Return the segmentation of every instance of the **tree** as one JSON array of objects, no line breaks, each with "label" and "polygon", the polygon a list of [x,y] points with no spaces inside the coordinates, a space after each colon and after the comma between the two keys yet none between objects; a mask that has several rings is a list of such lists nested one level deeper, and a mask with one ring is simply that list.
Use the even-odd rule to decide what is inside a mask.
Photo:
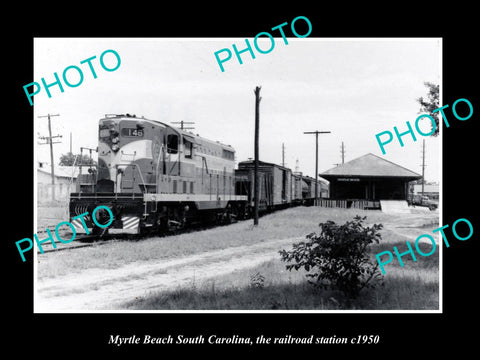
[{"label": "tree", "polygon": [[440,107],[439,102],[439,85],[435,85],[434,83],[428,82],[424,82],[424,84],[428,89],[428,93],[426,99],[424,97],[420,97],[416,99],[420,105],[420,109],[419,113],[427,114],[433,117],[435,120],[436,127],[434,133],[431,135],[436,136],[439,134],[439,124],[440,116],[439,112],[433,113],[434,110]]},{"label": "tree", "polygon": [[80,154],[74,155],[73,153],[69,152],[61,155],[59,165],[62,166],[68,166],[89,165],[96,165],[96,162],[91,158],[88,155],[84,154],[81,156]]},{"label": "tree", "polygon": [[307,235],[308,241],[293,244],[293,251],[280,250],[280,254],[283,261],[294,263],[286,265],[287,270],[303,268],[307,271],[306,277],[310,279],[308,282],[320,288],[328,288],[342,291],[348,298],[355,298],[364,287],[375,287],[375,280],[381,277],[377,262],[372,262],[368,247],[372,242],[379,243],[381,236],[379,232],[382,228],[382,224],[375,224],[371,227],[363,227],[363,221],[367,218],[356,215],[352,221],[348,221],[343,225],[338,225],[329,220],[325,223],[319,223],[322,232],[318,235],[314,233]]}]

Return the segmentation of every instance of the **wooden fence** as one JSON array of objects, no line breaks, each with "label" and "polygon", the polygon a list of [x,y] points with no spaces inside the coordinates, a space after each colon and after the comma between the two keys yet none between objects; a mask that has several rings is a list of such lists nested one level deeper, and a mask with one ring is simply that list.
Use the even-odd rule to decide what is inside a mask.
[{"label": "wooden fence", "polygon": [[352,208],[365,210],[368,209],[380,209],[380,201],[373,200],[353,199],[342,200],[336,199],[328,199],[322,198],[318,200],[318,206],[322,207],[333,208]]}]

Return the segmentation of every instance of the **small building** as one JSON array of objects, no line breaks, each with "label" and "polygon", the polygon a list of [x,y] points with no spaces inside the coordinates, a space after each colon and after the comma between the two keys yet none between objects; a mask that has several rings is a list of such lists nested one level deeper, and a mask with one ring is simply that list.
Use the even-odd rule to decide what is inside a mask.
[{"label": "small building", "polygon": [[328,170],[319,175],[330,182],[330,198],[344,200],[368,200],[372,201],[387,200],[407,200],[409,192],[409,182],[422,178],[419,174],[378,156],[369,153]]},{"label": "small building", "polygon": [[39,163],[37,169],[37,198],[39,202],[54,200],[64,201],[68,199],[70,192],[75,192],[76,182],[79,172],[79,167],[67,166],[62,166],[56,165],[54,169],[54,177],[55,185],[52,185],[51,169],[50,164],[43,163]]}]

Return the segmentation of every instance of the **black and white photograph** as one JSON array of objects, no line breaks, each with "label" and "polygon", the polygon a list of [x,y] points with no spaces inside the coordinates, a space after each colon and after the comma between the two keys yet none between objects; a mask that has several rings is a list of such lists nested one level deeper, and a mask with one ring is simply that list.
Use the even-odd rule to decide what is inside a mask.
[{"label": "black and white photograph", "polygon": [[121,357],[212,356],[299,357],[390,356],[397,353],[418,357],[474,349],[476,332],[465,325],[475,320],[478,222],[476,181],[478,110],[475,10],[468,4],[348,3],[274,4],[214,3],[174,4],[138,3],[73,5],[54,8],[54,4],[30,4],[21,11],[7,11],[12,20],[3,22],[5,74],[3,172],[4,273],[5,352],[21,356],[30,347],[34,357],[46,352],[53,359],[68,356]]},{"label": "black and white photograph", "polygon": [[[204,39],[118,38],[39,38],[34,41],[34,78],[40,86],[32,85],[35,123],[36,231],[41,244],[35,251],[35,312],[140,311],[392,311],[441,311],[440,291],[441,271],[439,236],[432,231],[440,227],[441,142],[437,134],[444,130],[439,115],[430,112],[441,104],[442,42],[441,38],[303,38],[292,35],[287,38],[264,35],[253,40],[233,38]],[[462,117],[469,107],[458,104]]]}]

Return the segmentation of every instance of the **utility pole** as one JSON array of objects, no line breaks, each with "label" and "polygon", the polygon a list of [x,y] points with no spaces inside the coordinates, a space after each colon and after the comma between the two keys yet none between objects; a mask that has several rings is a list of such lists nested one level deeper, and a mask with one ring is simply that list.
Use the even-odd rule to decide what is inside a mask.
[{"label": "utility pole", "polygon": [[43,118],[47,117],[48,119],[48,124],[49,136],[47,137],[41,137],[38,139],[45,140],[46,140],[46,142],[42,144],[41,142],[40,145],[44,145],[49,144],[50,146],[50,153],[51,169],[52,191],[52,200],[55,200],[55,186],[54,188],[55,183],[54,166],[53,145],[55,143],[61,143],[59,142],[52,142],[53,138],[61,138],[62,136],[60,135],[52,136],[51,125],[51,120],[50,118],[54,116],[59,116],[59,114],[51,115],[52,114],[48,114],[44,116],[38,116],[38,118]]},{"label": "utility pole", "polygon": [[342,159],[342,164],[344,164],[344,154],[345,156],[344,142],[342,141],[341,151]]},{"label": "utility pole", "polygon": [[425,179],[424,175],[425,171],[425,139],[423,139],[423,149],[422,154],[423,152],[422,161],[422,198],[423,200],[424,193],[424,189]]},{"label": "utility pole", "polygon": [[259,107],[261,99],[260,94],[260,89],[262,88],[257,86],[254,91],[255,95],[255,129],[254,152],[254,225],[258,225],[259,219],[259,178],[258,174],[259,160]]},{"label": "utility pole", "polygon": [[285,167],[285,147],[283,142],[282,145],[282,166]]},{"label": "utility pole", "polygon": [[194,127],[184,127],[184,124],[195,124],[195,122],[188,122],[181,120],[183,121],[177,122],[170,122],[173,124],[180,124],[181,126],[181,130],[183,130],[194,129]]},{"label": "utility pole", "polygon": [[315,130],[317,131],[308,132],[304,132],[304,134],[315,134],[316,136],[316,150],[315,163],[316,161],[315,170],[315,195],[314,206],[318,205],[318,134],[331,133],[330,131],[321,131]]}]

